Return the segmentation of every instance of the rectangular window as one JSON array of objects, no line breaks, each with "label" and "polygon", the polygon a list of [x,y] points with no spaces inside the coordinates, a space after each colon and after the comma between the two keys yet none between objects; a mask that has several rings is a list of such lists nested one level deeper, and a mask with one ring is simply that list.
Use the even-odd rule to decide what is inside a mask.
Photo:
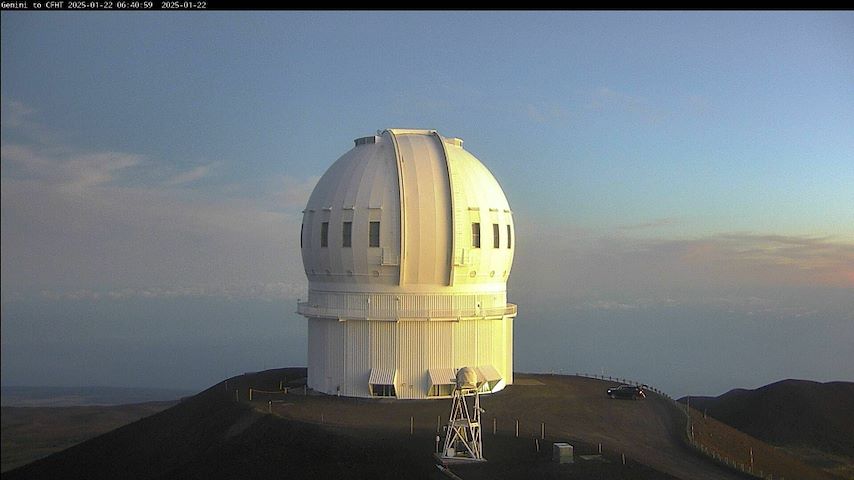
[{"label": "rectangular window", "polygon": [[304,228],[304,224],[301,224],[300,237],[300,247],[303,248],[303,240]]},{"label": "rectangular window", "polygon": [[480,237],[480,223],[476,222],[472,224],[472,248],[480,248],[481,244]]},{"label": "rectangular window", "polygon": [[376,221],[370,222],[369,237],[369,247],[380,247],[380,222]]},{"label": "rectangular window", "polygon": [[511,225],[508,224],[507,227],[507,247],[509,250],[512,246]]},{"label": "rectangular window", "polygon": [[499,233],[500,231],[499,224],[495,223],[493,225],[493,248],[497,248],[496,249],[500,247],[500,242]]},{"label": "rectangular window", "polygon": [[342,245],[344,247],[351,247],[352,231],[352,222],[343,222]]},{"label": "rectangular window", "polygon": [[322,222],[321,229],[321,247],[328,247],[328,232],[329,222]]}]

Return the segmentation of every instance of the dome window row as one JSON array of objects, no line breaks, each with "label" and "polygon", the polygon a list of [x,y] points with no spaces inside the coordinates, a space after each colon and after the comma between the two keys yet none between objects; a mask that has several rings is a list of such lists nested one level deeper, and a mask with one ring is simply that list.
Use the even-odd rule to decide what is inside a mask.
[{"label": "dome window row", "polygon": [[[380,221],[371,221],[369,224],[369,247],[376,248],[380,246]],[[352,221],[344,221],[342,228],[342,247],[347,248],[352,248]],[[472,248],[481,248],[481,226],[480,222],[472,222],[471,226],[472,230]],[[328,248],[329,222],[321,222],[320,248]],[[500,224],[492,223],[493,248],[497,249],[500,248]],[[511,225],[506,224],[506,249],[512,249],[512,230]],[[300,239],[300,248],[304,248],[303,238],[304,236],[304,224],[301,224]]]},{"label": "dome window row", "polygon": [[[481,227],[480,222],[472,222],[472,248],[481,248]],[[493,248],[497,249],[500,248],[500,223],[492,223],[493,244]],[[506,248],[508,249],[512,248],[512,231],[511,227],[508,223],[506,226]]]},{"label": "dome window row", "polygon": [[[380,247],[380,221],[369,221],[368,245],[371,249]],[[352,235],[353,221],[344,221],[342,228],[342,247],[347,248],[352,248]],[[328,248],[329,244],[329,222],[321,222],[320,248]],[[300,239],[300,248],[304,248],[304,229],[305,223],[301,224]]]}]

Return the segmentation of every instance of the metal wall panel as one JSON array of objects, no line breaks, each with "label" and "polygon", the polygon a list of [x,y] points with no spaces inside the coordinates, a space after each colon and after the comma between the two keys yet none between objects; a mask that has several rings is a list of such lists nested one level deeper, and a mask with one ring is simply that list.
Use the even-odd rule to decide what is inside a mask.
[{"label": "metal wall panel", "polygon": [[369,321],[370,337],[370,356],[371,368],[394,368],[396,362],[397,326],[396,322],[377,322]]},{"label": "metal wall panel", "polygon": [[514,346],[513,331],[514,317],[506,317],[503,321],[505,332],[504,336],[505,346],[503,350],[506,356],[505,363],[505,369],[502,373],[504,374],[505,382],[510,386],[513,382],[513,377],[514,373],[513,368],[513,352]]},{"label": "metal wall panel", "polygon": [[326,338],[326,350],[324,370],[325,370],[325,391],[334,394],[339,392],[344,385],[345,363],[344,354],[346,347],[346,333],[342,323],[332,320],[327,320],[323,322]]},{"label": "metal wall panel", "polygon": [[347,332],[346,371],[344,394],[350,396],[366,396],[370,394],[368,387],[368,376],[371,369],[371,358],[370,321],[348,321],[345,323]]},{"label": "metal wall panel", "polygon": [[318,380],[321,376],[321,367],[319,357],[322,351],[322,346],[318,344],[318,337],[319,333],[318,320],[313,318],[308,318],[307,339],[307,358],[308,374],[307,383],[308,387],[317,390],[321,389]]},{"label": "metal wall panel", "polygon": [[453,339],[453,329],[456,322],[428,322],[425,326],[427,333],[426,345],[428,362],[427,366],[432,367],[444,367],[449,368],[454,367],[454,361],[453,354],[454,350]]},{"label": "metal wall panel", "polygon": [[458,321],[435,321],[417,320],[396,322],[353,320],[341,322],[337,320],[310,318],[308,326],[308,347],[309,387],[333,395],[340,391],[340,395],[369,397],[368,379],[372,369],[397,370],[397,398],[428,398],[430,386],[429,368],[459,368],[465,366],[494,365],[507,384],[512,384],[512,316],[500,320],[478,319]]},{"label": "metal wall panel", "polygon": [[423,398],[427,388],[426,383],[427,349],[425,331],[426,321],[402,321],[397,324],[398,340],[397,356],[398,376],[397,394],[399,398]]},{"label": "metal wall panel", "polygon": [[477,322],[474,320],[463,320],[454,324],[453,342],[454,348],[454,366],[460,367],[470,365],[476,365],[477,360]]}]

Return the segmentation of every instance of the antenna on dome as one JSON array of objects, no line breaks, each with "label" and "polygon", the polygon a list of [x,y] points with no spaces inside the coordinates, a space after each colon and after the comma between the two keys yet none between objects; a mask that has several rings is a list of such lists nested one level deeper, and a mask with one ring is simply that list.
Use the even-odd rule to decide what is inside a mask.
[{"label": "antenna on dome", "polygon": [[[452,463],[486,462],[482,449],[481,422],[481,414],[484,410],[480,408],[479,395],[480,388],[483,384],[476,370],[470,367],[463,367],[457,371],[455,381],[452,406],[447,426],[444,447],[441,453],[436,455],[441,462],[446,465]],[[466,397],[474,397],[472,408],[468,408]]]}]

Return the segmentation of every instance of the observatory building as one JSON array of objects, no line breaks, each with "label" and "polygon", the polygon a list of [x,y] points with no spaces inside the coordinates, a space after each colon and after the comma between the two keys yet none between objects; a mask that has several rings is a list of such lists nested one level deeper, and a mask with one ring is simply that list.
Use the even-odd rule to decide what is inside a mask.
[{"label": "observatory building", "polygon": [[338,159],[319,180],[304,211],[300,243],[304,267],[309,283],[308,301],[300,302],[297,311],[308,319],[308,386],[316,391],[352,397],[449,398],[453,393],[457,369],[473,366],[481,379],[483,393],[496,392],[513,382],[513,323],[517,306],[506,302],[506,284],[511,268],[515,244],[514,225],[508,202],[496,179],[480,161],[463,148],[461,139],[443,137],[433,130],[390,129],[355,140],[355,147]]}]

